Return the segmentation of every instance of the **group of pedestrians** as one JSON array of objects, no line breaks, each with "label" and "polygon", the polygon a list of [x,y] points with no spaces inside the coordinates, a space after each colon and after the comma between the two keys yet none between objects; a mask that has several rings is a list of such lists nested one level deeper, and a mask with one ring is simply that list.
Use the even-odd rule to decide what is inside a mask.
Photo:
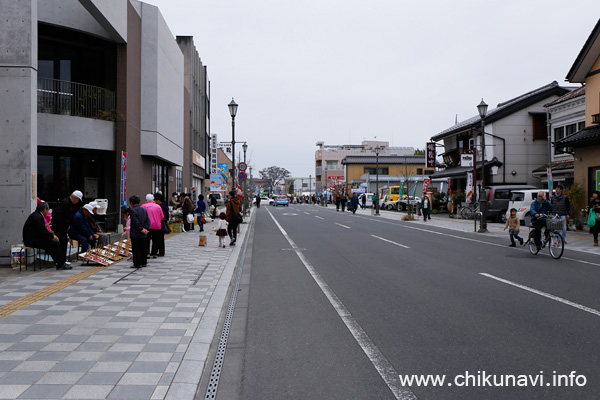
[{"label": "group of pedestrians", "polygon": [[99,245],[105,245],[109,243],[109,237],[99,226],[94,216],[98,209],[98,204],[93,202],[83,205],[83,193],[76,189],[72,194],[62,199],[52,211],[47,203],[39,199],[35,211],[28,217],[23,227],[23,241],[25,246],[42,249],[52,257],[57,269],[62,270],[67,270],[72,268],[67,260],[68,242],[69,238],[78,242],[82,252],[86,252],[89,248]]},{"label": "group of pedestrians", "polygon": [[[536,198],[532,203],[530,209],[530,213],[534,242],[539,251],[541,248],[541,232],[542,228],[546,227],[547,217],[553,212],[562,222],[562,226],[560,234],[564,244],[567,244],[566,236],[567,226],[569,220],[571,216],[571,205],[568,197],[564,193],[564,189],[562,185],[558,185],[549,200],[546,197],[546,193],[543,191],[538,192]],[[596,212],[598,223],[590,226],[590,233],[593,234],[594,242],[594,246],[598,246],[598,235],[600,232],[600,191],[593,191],[592,198],[586,210],[588,217],[591,211]],[[511,241],[510,247],[516,247],[515,239],[519,240],[521,246],[524,241],[519,235],[520,227],[520,221],[516,214],[517,210],[513,208],[510,210],[510,214],[505,225],[504,229],[509,228],[510,241]]]}]

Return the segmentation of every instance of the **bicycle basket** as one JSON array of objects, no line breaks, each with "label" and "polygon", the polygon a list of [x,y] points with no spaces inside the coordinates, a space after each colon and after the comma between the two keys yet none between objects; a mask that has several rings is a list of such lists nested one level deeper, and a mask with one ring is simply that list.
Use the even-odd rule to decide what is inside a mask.
[{"label": "bicycle basket", "polygon": [[559,218],[548,218],[546,222],[547,229],[552,230],[558,230],[558,231],[562,230],[563,226],[563,220]]}]

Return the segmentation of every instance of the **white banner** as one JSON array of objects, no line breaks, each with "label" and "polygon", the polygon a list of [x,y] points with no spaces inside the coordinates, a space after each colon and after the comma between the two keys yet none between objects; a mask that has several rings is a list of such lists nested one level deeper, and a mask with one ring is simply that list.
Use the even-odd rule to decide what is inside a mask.
[{"label": "white banner", "polygon": [[467,172],[466,193],[466,198],[465,203],[470,203],[474,201],[473,194],[473,173],[471,172]]}]

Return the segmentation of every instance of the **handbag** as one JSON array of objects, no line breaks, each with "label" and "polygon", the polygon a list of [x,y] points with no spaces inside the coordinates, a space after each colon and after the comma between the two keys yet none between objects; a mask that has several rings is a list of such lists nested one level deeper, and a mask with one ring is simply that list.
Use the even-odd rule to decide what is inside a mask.
[{"label": "handbag", "polygon": [[170,234],[171,232],[171,230],[167,221],[166,220],[162,220],[161,223],[161,231],[165,234]]},{"label": "handbag", "polygon": [[232,218],[234,223],[239,224],[243,222],[243,218],[241,214],[242,213],[234,213],[233,218]]},{"label": "handbag", "polygon": [[200,223],[204,224],[206,223],[206,219],[204,217],[200,217],[199,220]]},{"label": "handbag", "polygon": [[195,219],[193,214],[187,214],[186,219],[187,223],[191,224],[195,222],[194,221]]},{"label": "handbag", "polygon": [[592,209],[590,209],[588,217],[588,226],[590,227],[594,227],[596,223],[596,214],[594,210]]}]

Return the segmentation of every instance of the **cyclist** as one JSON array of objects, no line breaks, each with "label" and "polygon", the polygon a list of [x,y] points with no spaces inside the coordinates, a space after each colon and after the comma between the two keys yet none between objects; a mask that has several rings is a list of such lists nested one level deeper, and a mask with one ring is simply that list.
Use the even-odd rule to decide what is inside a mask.
[{"label": "cyclist", "polygon": [[534,238],[538,251],[541,249],[541,229],[546,226],[546,217],[541,214],[545,214],[547,215],[551,212],[553,208],[551,203],[546,200],[545,193],[541,191],[537,193],[537,197],[532,203],[530,208],[530,212],[532,225],[534,229]]}]

